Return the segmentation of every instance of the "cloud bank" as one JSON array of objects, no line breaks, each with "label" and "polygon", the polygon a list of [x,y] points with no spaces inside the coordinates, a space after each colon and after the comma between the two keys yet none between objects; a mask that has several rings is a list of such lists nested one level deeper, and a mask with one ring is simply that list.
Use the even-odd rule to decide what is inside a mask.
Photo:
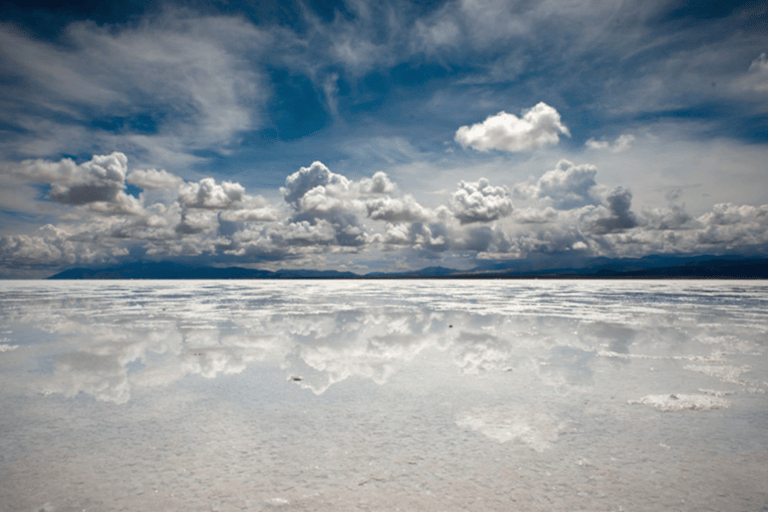
[{"label": "cloud bank", "polygon": [[[523,259],[538,254],[596,256],[638,256],[655,253],[723,253],[748,250],[765,253],[768,240],[768,206],[720,204],[696,218],[686,212],[680,191],[667,195],[668,207],[634,211],[632,190],[624,187],[609,187],[599,183],[597,166],[561,160],[554,168],[520,183],[493,184],[488,180],[460,181],[443,205],[428,206],[402,190],[383,172],[355,180],[334,172],[318,160],[286,177],[281,202],[250,194],[240,183],[209,178],[189,182],[165,170],[130,169],[126,155],[112,152],[79,164],[69,159],[24,161],[11,167],[14,179],[46,189],[38,203],[59,203],[69,211],[58,223],[47,225],[28,235],[7,235],[0,238],[0,260],[6,268],[56,268],[78,264],[103,264],[142,258],[165,259],[205,257],[208,261],[269,267],[355,268],[359,273],[388,267],[383,262],[394,254],[407,255],[413,268],[456,259],[476,264],[483,260]],[[134,196],[125,192],[127,183],[139,190]]]}]

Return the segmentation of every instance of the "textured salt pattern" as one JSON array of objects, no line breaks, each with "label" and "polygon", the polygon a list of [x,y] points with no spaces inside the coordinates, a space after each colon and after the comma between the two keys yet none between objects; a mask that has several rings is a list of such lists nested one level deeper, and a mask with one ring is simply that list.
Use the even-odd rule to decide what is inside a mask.
[{"label": "textured salt pattern", "polygon": [[745,365],[740,367],[725,365],[702,366],[698,365],[686,365],[685,369],[702,373],[719,379],[727,383],[742,384],[745,382],[740,378],[742,374],[751,370],[751,367]]},{"label": "textured salt pattern", "polygon": [[390,510],[566,511],[579,510],[761,510],[768,505],[764,484],[768,479],[768,360],[768,287],[761,282],[489,281],[300,281],[136,282],[5,282],[0,299],[0,511],[23,510],[302,510],[323,511]]},{"label": "textured salt pattern", "polygon": [[478,431],[492,440],[502,443],[510,441],[517,441],[527,445],[537,452],[542,452],[551,447],[557,439],[560,430],[555,418],[550,415],[532,409],[506,406],[494,407],[476,408],[460,413],[455,421],[458,426]]},{"label": "textured salt pattern", "polygon": [[731,402],[722,398],[705,394],[698,395],[690,394],[669,394],[667,395],[648,395],[638,400],[630,400],[629,404],[641,404],[651,406],[663,411],[706,411],[716,409],[722,409],[730,407]]}]

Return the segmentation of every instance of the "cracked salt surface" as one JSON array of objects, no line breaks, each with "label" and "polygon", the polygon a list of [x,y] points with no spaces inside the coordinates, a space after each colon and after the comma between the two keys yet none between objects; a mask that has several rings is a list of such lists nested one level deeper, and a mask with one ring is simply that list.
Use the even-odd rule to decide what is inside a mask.
[{"label": "cracked salt surface", "polygon": [[0,357],[0,510],[551,510],[760,510],[768,505],[763,483],[768,480],[768,433],[767,362],[768,288],[762,282],[480,281],[472,282],[348,281],[137,282],[7,282],[0,296],[0,320],[3,330]]}]

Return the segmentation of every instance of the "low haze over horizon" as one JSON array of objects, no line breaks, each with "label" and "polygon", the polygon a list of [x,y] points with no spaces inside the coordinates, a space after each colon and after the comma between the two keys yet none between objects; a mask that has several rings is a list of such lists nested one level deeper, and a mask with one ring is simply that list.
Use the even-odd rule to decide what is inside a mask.
[{"label": "low haze over horizon", "polygon": [[404,1],[234,2],[82,2],[75,6],[41,2],[2,3],[0,31],[0,277],[44,277],[73,266],[97,267],[139,260],[172,261],[217,266],[233,265],[271,270],[302,268],[343,270],[358,273],[411,270],[431,266],[471,269],[481,264],[538,258],[635,257],[658,254],[713,254],[768,255],[768,6],[763,2],[478,1],[412,2]]}]

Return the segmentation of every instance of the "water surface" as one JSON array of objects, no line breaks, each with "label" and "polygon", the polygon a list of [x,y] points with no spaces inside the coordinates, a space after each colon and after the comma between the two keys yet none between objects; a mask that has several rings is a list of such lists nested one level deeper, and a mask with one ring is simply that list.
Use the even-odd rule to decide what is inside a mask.
[{"label": "water surface", "polygon": [[0,510],[478,510],[764,510],[768,505],[768,356],[768,285],[758,281],[261,281],[1,282],[0,299]]}]

